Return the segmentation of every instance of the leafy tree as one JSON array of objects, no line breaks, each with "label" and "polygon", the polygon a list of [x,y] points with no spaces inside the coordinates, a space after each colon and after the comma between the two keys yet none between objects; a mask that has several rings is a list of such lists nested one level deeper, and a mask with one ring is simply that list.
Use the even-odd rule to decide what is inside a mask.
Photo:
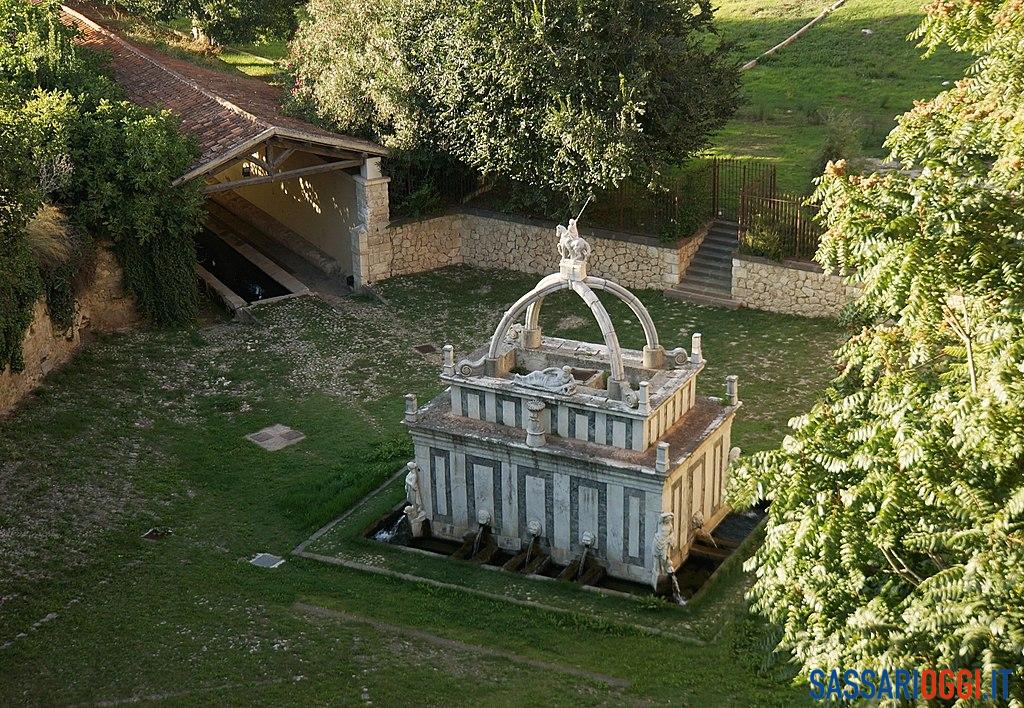
[{"label": "leafy tree", "polygon": [[297,24],[297,12],[302,0],[119,0],[110,2],[125,8],[130,12],[156,20],[169,20],[184,18],[191,21],[194,37],[209,42],[249,42],[267,39],[280,39],[290,37]]},{"label": "leafy tree", "polygon": [[710,135],[734,112],[738,99],[738,73],[725,45],[716,38],[711,6],[707,0],[599,0],[583,3],[567,0],[499,2],[495,0],[387,0],[368,4],[355,0],[311,0],[293,46],[297,97],[345,131],[363,133],[397,150],[427,148],[449,153],[484,172],[576,196],[594,189],[616,185],[630,175],[647,180],[706,146]]},{"label": "leafy tree", "polygon": [[[741,505],[763,497],[771,501],[766,542],[749,564],[757,576],[751,594],[754,609],[783,628],[781,644],[806,671],[816,667],[1003,667],[1021,671],[1024,648],[1024,174],[1024,61],[1024,17],[1019,0],[943,0],[930,5],[919,35],[930,50],[944,43],[979,56],[966,79],[902,116],[887,143],[906,171],[864,176],[849,174],[843,162],[830,164],[816,192],[827,228],[818,256],[826,268],[849,273],[865,287],[858,306],[870,323],[838,352],[842,371],[818,405],[790,423],[794,430],[778,450],[754,456],[734,477],[733,499]],[[1011,682],[1013,704],[1024,702],[1024,683]]]},{"label": "leafy tree", "polygon": [[75,285],[86,269],[93,236],[111,241],[125,271],[126,288],[135,296],[141,313],[159,324],[187,321],[195,312],[197,294],[194,246],[190,238],[199,228],[202,201],[198,185],[170,186],[195,157],[196,147],[179,133],[177,121],[170,113],[150,111],[125,100],[96,56],[73,45],[74,30],[60,22],[56,3],[34,3],[27,0],[0,0],[0,152],[5,158],[0,163],[0,367],[21,365],[21,343],[38,296],[45,291],[51,318],[60,325],[71,322]]}]

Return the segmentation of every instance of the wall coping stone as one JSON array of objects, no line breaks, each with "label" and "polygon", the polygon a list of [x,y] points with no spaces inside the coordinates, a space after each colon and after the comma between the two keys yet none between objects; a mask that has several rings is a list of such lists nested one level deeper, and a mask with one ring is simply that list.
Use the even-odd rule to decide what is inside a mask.
[{"label": "wall coping stone", "polygon": [[[617,231],[584,225],[578,225],[578,229],[581,234],[603,239],[628,242],[646,246],[675,250],[681,246],[699,235],[710,226],[710,222],[693,234],[670,241],[664,241],[657,237],[646,235]],[[556,222],[544,219],[538,219],[508,214],[501,212],[473,207],[462,207],[456,211],[464,214],[512,222],[535,227],[553,229],[557,226]]]},{"label": "wall coping stone", "polygon": [[392,218],[388,224],[387,228],[393,229],[412,224],[424,222],[458,215],[462,212],[456,208],[446,208],[446,209],[428,214],[417,216],[408,216],[397,218]]},{"label": "wall coping stone", "polygon": [[[424,222],[449,216],[464,215],[475,216],[540,228],[554,229],[557,225],[554,221],[512,215],[502,212],[474,207],[451,207],[439,212],[415,217],[404,217],[390,220],[388,228],[396,228],[413,223]],[[595,227],[579,225],[580,234],[602,239],[626,242],[670,250],[676,250],[696,238],[706,235],[712,222],[710,220],[692,234],[669,241],[664,241],[657,237],[645,235],[611,230]]]},{"label": "wall coping stone", "polygon": [[824,269],[818,264],[814,262],[800,261],[789,259],[781,261],[776,261],[768,258],[742,253],[736,250],[733,254],[734,259],[778,267],[817,273],[824,274]]}]

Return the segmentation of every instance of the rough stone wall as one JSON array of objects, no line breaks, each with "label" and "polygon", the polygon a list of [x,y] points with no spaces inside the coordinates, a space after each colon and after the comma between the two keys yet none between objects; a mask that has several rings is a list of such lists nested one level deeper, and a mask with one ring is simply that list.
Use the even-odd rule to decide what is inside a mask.
[{"label": "rough stone wall", "polygon": [[732,297],[740,305],[760,310],[813,317],[836,316],[846,304],[859,296],[859,286],[846,284],[839,276],[825,274],[821,269],[811,264],[793,263],[784,264],[749,256],[735,256],[732,262]]},{"label": "rough stone wall", "polygon": [[395,221],[383,233],[381,244],[382,252],[388,255],[384,262],[384,278],[427,271],[446,266],[462,263],[462,215],[451,213],[425,219]]},{"label": "rough stone wall", "polygon": [[710,228],[711,224],[709,223],[691,237],[680,241],[678,247],[678,260],[674,279],[671,283],[664,287],[670,287],[678,283],[680,278],[686,271],[703,242]]},{"label": "rough stone wall", "polygon": [[[463,213],[462,218],[462,255],[464,264],[487,268],[502,268],[540,274],[558,271],[559,258],[554,230],[551,225],[496,218],[475,213]],[[699,245],[698,237],[692,237],[675,246],[661,245],[655,238],[605,238],[586,231],[583,235],[593,249],[588,268],[589,274],[614,280],[627,287],[664,289],[678,283],[680,275]]]},{"label": "rough stone wall", "polygon": [[47,313],[45,298],[41,298],[35,305],[32,322],[27,330],[23,344],[25,367],[23,371],[15,373],[8,366],[0,374],[0,414],[8,412],[51,371],[69,361],[81,345],[86,331],[109,332],[128,328],[140,322],[134,300],[124,292],[122,285],[123,273],[112,252],[103,246],[98,249],[95,276],[89,286],[78,296],[72,325],[66,330],[56,329]]},{"label": "rough stone wall", "polygon": [[[556,272],[560,263],[553,226],[546,224],[508,219],[477,213],[458,212],[426,219],[397,221],[381,231],[378,238],[371,237],[368,255],[373,282],[394,276],[425,271],[449,265],[464,264],[484,268],[499,268],[538,274]],[[639,237],[607,238],[585,231],[584,236],[593,248],[589,269],[592,275],[612,279],[627,287],[664,289],[677,283],[702,241],[703,232],[672,246],[660,244],[656,239]]]}]

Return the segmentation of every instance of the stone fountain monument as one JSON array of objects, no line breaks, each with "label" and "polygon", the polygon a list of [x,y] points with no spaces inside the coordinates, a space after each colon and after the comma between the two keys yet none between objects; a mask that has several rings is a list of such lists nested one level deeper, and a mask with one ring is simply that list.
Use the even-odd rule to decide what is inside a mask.
[{"label": "stone fountain monument", "polygon": [[[638,298],[619,284],[587,274],[590,247],[572,221],[557,228],[560,270],[546,277],[507,310],[485,346],[457,364],[451,345],[444,347],[441,377],[448,389],[422,408],[411,394],[407,396],[405,421],[415,445],[415,460],[409,464],[406,485],[410,504],[405,511],[414,532],[459,541],[486,530],[497,546],[513,554],[537,547],[559,565],[599,563],[610,576],[663,587],[686,557],[695,538],[706,538],[728,511],[722,496],[730,465],[739,452],[731,447],[731,425],[739,405],[736,376],[726,377],[724,399],[696,396],[696,381],[704,366],[700,334],[693,334],[690,353],[681,348],[665,351],[648,311]],[[545,297],[562,290],[572,290],[587,304],[600,326],[603,344],[542,336],[540,314]],[[621,348],[610,314],[596,295],[598,289],[624,302],[640,322],[647,342],[642,351]]]}]

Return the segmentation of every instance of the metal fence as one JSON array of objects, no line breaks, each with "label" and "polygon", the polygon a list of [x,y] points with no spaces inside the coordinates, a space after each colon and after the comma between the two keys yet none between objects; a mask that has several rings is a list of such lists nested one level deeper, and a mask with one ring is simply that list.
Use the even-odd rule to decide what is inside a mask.
[{"label": "metal fence", "polygon": [[823,231],[815,219],[818,208],[805,204],[805,199],[793,195],[774,193],[764,194],[754,190],[747,190],[740,193],[739,224],[739,239],[741,250],[749,253],[779,260],[784,259],[813,260]]},{"label": "metal fence", "polygon": [[739,221],[741,206],[741,194],[753,194],[769,196],[776,192],[777,169],[775,164],[760,161],[729,158],[712,158],[709,162],[711,167],[712,189],[711,217],[727,221]]},{"label": "metal fence", "polygon": [[[814,210],[802,204],[802,198],[776,192],[777,165],[765,161],[727,158],[697,159],[651,185],[628,181],[613,189],[601,190],[593,195],[583,218],[587,226],[672,239],[692,234],[712,218],[739,223],[740,243],[749,252],[776,258],[812,259],[822,231],[813,219]],[[552,194],[539,199],[540,191],[505,180],[484,184],[472,169],[429,164],[398,170],[392,176],[390,189],[393,212],[399,216],[420,216],[462,203],[525,217],[562,221],[583,206]]]}]

